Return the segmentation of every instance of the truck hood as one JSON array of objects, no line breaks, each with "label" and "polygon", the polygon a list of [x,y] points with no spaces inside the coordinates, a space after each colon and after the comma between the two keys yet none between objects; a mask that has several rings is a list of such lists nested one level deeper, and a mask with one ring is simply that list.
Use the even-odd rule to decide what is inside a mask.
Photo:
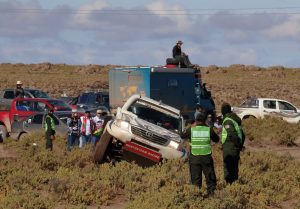
[{"label": "truck hood", "polygon": [[175,133],[164,128],[154,124],[146,121],[139,118],[131,118],[130,123],[130,125],[137,126],[144,129],[145,130],[150,131],[159,135],[167,139],[173,140],[177,142],[181,142],[182,140],[179,135],[180,134]]}]

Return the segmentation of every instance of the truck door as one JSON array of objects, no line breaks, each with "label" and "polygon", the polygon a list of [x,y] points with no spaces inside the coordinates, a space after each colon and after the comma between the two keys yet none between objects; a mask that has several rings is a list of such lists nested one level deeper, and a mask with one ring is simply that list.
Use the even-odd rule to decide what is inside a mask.
[{"label": "truck door", "polygon": [[274,113],[279,112],[276,104],[276,100],[263,100],[262,117],[266,117],[264,116],[271,114],[269,113]]}]

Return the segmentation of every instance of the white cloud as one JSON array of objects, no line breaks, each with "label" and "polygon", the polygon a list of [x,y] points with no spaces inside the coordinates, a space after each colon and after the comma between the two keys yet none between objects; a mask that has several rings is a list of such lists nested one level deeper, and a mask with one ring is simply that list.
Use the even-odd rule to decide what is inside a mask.
[{"label": "white cloud", "polygon": [[88,4],[86,4],[78,8],[78,10],[77,14],[73,17],[74,19],[74,23],[76,23],[78,25],[82,25],[82,26],[91,24],[91,16],[95,10],[102,10],[105,8],[109,7],[109,5],[107,1],[105,0],[96,0]]},{"label": "white cloud", "polygon": [[269,28],[263,31],[263,35],[264,34],[272,38],[299,38],[300,34],[300,17],[298,16],[292,16],[292,17],[281,23],[276,25],[273,25]]},{"label": "white cloud", "polygon": [[[178,5],[173,5],[163,0],[159,0],[155,1],[150,3],[151,4],[146,5],[146,9],[147,8],[155,14],[162,17],[167,17],[173,21],[175,21],[178,28],[178,30],[187,30],[191,28],[192,24],[190,19],[187,13],[182,6]],[[164,15],[166,14],[181,14],[179,15]],[[173,12],[170,10],[174,10]]]}]

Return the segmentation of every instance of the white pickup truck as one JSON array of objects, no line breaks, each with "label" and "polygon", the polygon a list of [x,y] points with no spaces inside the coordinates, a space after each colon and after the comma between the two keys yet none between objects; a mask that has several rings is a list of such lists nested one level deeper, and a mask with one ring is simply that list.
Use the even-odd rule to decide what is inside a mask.
[{"label": "white pickup truck", "polygon": [[251,97],[242,102],[244,103],[242,103],[239,107],[234,107],[232,108],[235,113],[242,119],[253,118],[263,118],[267,115],[277,117],[279,117],[286,121],[290,123],[299,123],[300,121],[300,110],[290,103],[284,100],[267,98],[261,98]]}]

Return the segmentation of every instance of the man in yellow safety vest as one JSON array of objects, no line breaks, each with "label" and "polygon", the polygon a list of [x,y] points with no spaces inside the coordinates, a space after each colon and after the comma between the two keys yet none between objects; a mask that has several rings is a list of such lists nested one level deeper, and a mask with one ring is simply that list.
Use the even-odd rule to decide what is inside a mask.
[{"label": "man in yellow safety vest", "polygon": [[224,171],[224,177],[226,182],[231,184],[238,179],[239,168],[240,152],[243,148],[245,137],[242,127],[241,120],[236,114],[232,112],[230,104],[226,103],[223,103],[221,109],[222,114],[224,119],[222,126],[222,136],[221,138],[223,155]]},{"label": "man in yellow safety vest", "polygon": [[206,180],[207,186],[207,191],[208,195],[212,195],[216,187],[216,177],[214,168],[214,164],[212,156],[211,141],[218,142],[220,137],[214,132],[213,128],[207,126],[205,122],[207,116],[206,112],[203,110],[197,114],[195,123],[189,128],[187,130],[181,137],[185,138],[189,137],[190,141],[190,150],[189,161],[190,171],[191,183],[199,187],[203,186],[202,185],[202,172],[203,172]]}]

